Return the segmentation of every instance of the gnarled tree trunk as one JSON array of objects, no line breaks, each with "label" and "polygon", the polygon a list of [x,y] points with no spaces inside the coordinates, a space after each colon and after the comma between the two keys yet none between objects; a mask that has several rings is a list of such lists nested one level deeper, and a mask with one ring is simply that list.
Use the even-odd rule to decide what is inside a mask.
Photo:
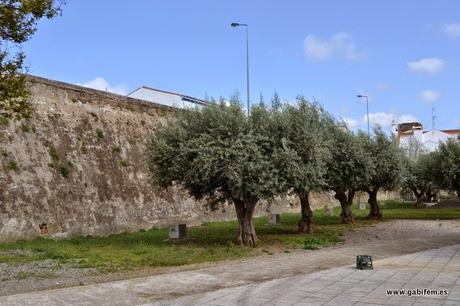
[{"label": "gnarled tree trunk", "polygon": [[347,194],[343,191],[334,191],[336,192],[335,197],[340,202],[341,208],[341,212],[342,222],[346,224],[354,223],[354,217],[351,211],[351,207],[353,200],[355,192],[355,191],[350,190],[349,192],[348,190],[348,197]]},{"label": "gnarled tree trunk", "polygon": [[424,196],[423,192],[419,192],[417,189],[413,188],[412,189],[412,190],[416,198],[416,207],[422,207],[424,202]]},{"label": "gnarled tree trunk", "polygon": [[312,216],[313,214],[310,206],[309,199],[309,193],[304,193],[306,194],[299,194],[299,196],[301,207],[301,215],[302,215],[300,220],[298,223],[298,232],[301,233],[311,233]]},{"label": "gnarled tree trunk", "polygon": [[432,193],[431,189],[428,189],[425,194],[426,200],[426,202],[431,203],[432,203],[432,201],[436,194],[434,193]]},{"label": "gnarled tree trunk", "polygon": [[367,190],[368,196],[369,194],[368,202],[370,205],[370,211],[368,215],[368,218],[373,219],[381,219],[382,217],[382,213],[380,212],[380,208],[377,201],[378,188],[373,188],[375,189],[371,189]]},{"label": "gnarled tree trunk", "polygon": [[239,223],[239,234],[237,238],[237,244],[241,245],[250,246],[252,247],[256,245],[257,239],[255,229],[252,223],[252,219],[255,207],[259,199],[253,197],[244,201],[238,199],[234,201],[237,216]]}]

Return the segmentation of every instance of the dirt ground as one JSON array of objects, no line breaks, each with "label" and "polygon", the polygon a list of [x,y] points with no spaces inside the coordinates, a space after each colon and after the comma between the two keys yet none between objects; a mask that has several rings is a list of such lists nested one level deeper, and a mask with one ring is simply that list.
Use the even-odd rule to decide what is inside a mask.
[{"label": "dirt ground", "polygon": [[[102,274],[93,269],[77,269],[58,264],[55,260],[49,260],[38,263],[31,263],[12,266],[0,263],[0,295],[8,295],[33,291],[92,284],[153,275],[166,275],[172,273],[188,271],[193,272],[205,271],[217,276],[221,280],[213,285],[217,288],[221,288],[312,272],[328,268],[352,264],[357,254],[369,254],[378,259],[426,250],[460,243],[460,220],[445,220],[441,221],[421,220],[395,220],[383,222],[371,227],[363,227],[345,234],[345,244],[319,250],[296,250],[286,253],[259,256],[240,260],[227,261],[170,268],[158,268],[108,274]],[[202,292],[210,288],[188,286],[183,293],[193,293]],[[158,298],[165,298],[173,294],[159,288]]]}]

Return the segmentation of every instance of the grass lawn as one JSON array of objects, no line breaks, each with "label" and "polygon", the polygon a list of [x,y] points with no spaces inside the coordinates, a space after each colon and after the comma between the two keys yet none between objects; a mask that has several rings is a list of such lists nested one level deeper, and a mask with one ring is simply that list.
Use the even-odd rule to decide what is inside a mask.
[{"label": "grass lawn", "polygon": [[[280,225],[268,225],[265,217],[255,218],[255,225],[260,243],[257,248],[238,247],[234,243],[238,230],[237,221],[215,222],[206,223],[201,226],[188,229],[188,240],[179,242],[169,241],[167,229],[154,229],[129,233],[118,234],[105,237],[76,237],[65,240],[56,240],[44,238],[40,238],[30,241],[22,241],[0,244],[0,262],[12,264],[54,259],[63,264],[70,264],[79,267],[95,268],[103,272],[107,272],[148,267],[175,266],[188,264],[240,258],[262,254],[271,254],[277,252],[287,252],[291,249],[299,248],[314,249],[341,242],[343,233],[361,226],[368,226],[378,222],[364,219],[369,210],[362,210],[352,209],[357,219],[356,225],[344,225],[340,223],[340,208],[335,208],[333,216],[325,216],[322,209],[314,212],[314,233],[301,235],[295,233],[300,214],[282,214]],[[394,202],[388,202],[383,208],[384,220],[395,219],[449,219],[460,218],[460,209],[417,209],[411,204],[402,204]]]}]

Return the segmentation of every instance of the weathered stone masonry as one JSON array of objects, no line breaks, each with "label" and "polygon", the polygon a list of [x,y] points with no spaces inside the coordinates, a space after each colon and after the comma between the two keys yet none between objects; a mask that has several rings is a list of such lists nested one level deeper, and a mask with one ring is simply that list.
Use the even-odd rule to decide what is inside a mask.
[{"label": "weathered stone masonry", "polygon": [[[45,235],[55,237],[65,237],[71,235],[102,235],[182,222],[192,225],[211,220],[235,219],[234,208],[226,205],[216,212],[208,211],[204,203],[196,202],[180,190],[159,191],[150,183],[150,174],[146,165],[146,143],[158,124],[163,123],[174,110],[165,106],[105,92],[36,77],[29,77],[29,86],[35,111],[32,119],[19,121],[10,121],[7,126],[0,125],[0,242]],[[286,197],[275,202],[271,207],[272,211],[299,210],[298,200],[293,197]],[[314,208],[328,204],[337,205],[332,195],[326,193],[312,195],[311,203]],[[266,204],[257,207],[256,215],[266,214]]]},{"label": "weathered stone masonry", "polygon": [[179,221],[196,224],[203,220],[227,218],[232,217],[232,209],[212,213],[208,212],[202,203],[197,203],[179,191],[155,191],[149,180],[150,176],[146,166],[145,144],[157,124],[164,121],[173,110],[164,106],[108,93],[36,77],[30,77],[29,82],[35,112],[33,118],[26,121],[14,122],[0,128],[0,241],[34,237],[41,234],[56,236],[66,236],[71,234],[98,235],[163,225]]}]

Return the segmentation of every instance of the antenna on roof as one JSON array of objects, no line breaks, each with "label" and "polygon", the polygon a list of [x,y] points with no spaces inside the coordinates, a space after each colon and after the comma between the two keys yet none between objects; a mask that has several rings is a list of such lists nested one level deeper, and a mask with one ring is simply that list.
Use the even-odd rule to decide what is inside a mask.
[{"label": "antenna on roof", "polygon": [[436,130],[435,129],[435,121],[437,117],[435,115],[435,109],[436,108],[432,107],[432,131]]}]

